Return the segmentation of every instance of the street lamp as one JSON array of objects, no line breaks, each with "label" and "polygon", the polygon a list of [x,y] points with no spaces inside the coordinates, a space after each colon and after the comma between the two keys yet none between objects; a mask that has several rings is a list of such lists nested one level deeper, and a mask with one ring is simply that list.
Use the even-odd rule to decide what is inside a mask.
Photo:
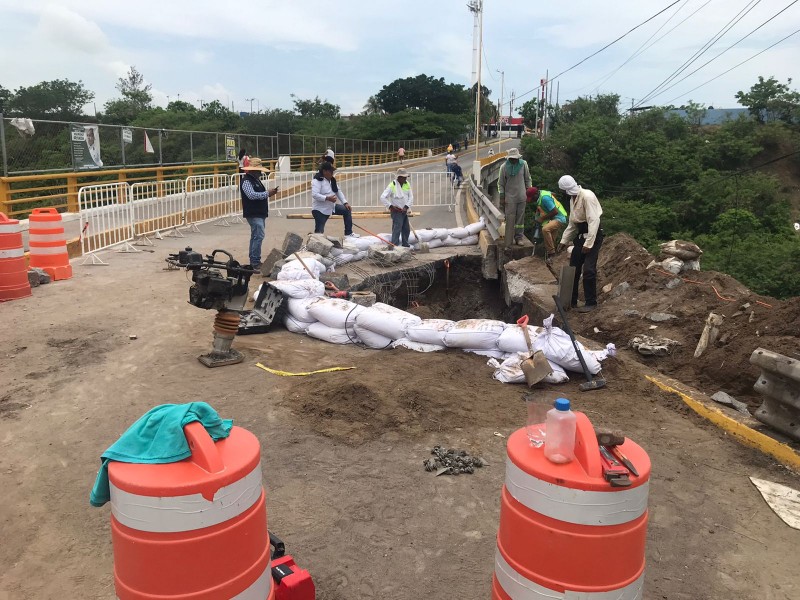
[{"label": "street lamp", "polygon": [[503,107],[504,91],[504,71],[499,69],[495,70],[501,75],[501,90],[500,99],[498,104],[497,119],[497,127],[498,139],[501,134],[501,119]]}]

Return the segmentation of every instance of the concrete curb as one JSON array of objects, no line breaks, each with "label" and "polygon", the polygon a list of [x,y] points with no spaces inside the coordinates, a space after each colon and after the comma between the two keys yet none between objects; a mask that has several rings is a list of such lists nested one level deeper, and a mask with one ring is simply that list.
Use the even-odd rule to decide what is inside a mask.
[{"label": "concrete curb", "polygon": [[771,456],[783,464],[795,470],[800,472],[800,455],[788,445],[759,432],[729,416],[716,407],[709,406],[677,388],[676,386],[685,387],[673,380],[658,376],[644,375],[646,379],[664,391],[678,395],[686,405],[698,414],[730,434],[740,442]]}]

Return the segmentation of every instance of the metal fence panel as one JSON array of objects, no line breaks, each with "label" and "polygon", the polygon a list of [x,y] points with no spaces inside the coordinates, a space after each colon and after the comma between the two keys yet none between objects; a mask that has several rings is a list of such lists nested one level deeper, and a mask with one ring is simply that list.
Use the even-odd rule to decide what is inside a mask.
[{"label": "metal fence panel", "polygon": [[197,224],[215,220],[222,220],[231,214],[231,188],[229,175],[224,174],[213,174],[209,175],[188,176],[185,181],[185,192],[186,224]]},{"label": "metal fence panel", "polygon": [[133,238],[133,230],[132,213],[128,204],[129,184],[116,182],[108,184],[81,187],[78,198],[80,213],[81,249],[84,256],[121,243],[130,242]]},{"label": "metal fence panel", "polygon": [[184,197],[185,193],[183,180],[175,179],[173,180],[141,182],[133,184],[129,191],[134,231],[134,237],[140,237],[177,228],[183,224],[185,215]]}]

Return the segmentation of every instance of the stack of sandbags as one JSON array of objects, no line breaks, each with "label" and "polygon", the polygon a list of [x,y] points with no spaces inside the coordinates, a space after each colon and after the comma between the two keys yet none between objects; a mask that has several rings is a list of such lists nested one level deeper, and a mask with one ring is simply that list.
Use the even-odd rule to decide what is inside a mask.
[{"label": "stack of sandbags", "polygon": [[671,241],[660,244],[661,252],[657,259],[652,261],[647,268],[657,267],[676,275],[681,272],[686,271],[700,271],[700,258],[703,252],[697,245],[691,242],[680,240],[671,240]]},{"label": "stack of sandbags", "polygon": [[[503,383],[526,383],[526,378],[521,366],[522,363],[530,357],[528,351],[513,353],[501,362],[493,358],[488,361],[486,364],[494,369],[493,378]],[[569,378],[563,368],[555,363],[548,361],[552,372],[541,381],[547,383],[556,384],[566,382]]]},{"label": "stack of sandbags", "polygon": [[409,241],[415,249],[419,249],[418,237],[420,242],[426,243],[430,249],[445,246],[459,246],[476,245],[478,242],[478,235],[481,230],[485,228],[485,223],[482,219],[477,222],[464,227],[448,228],[432,228],[417,230],[417,236],[411,235]]},{"label": "stack of sandbags", "polygon": [[[268,283],[282,292],[285,297],[292,298],[311,298],[323,296],[325,292],[325,286],[321,281],[309,279],[288,280],[274,281]],[[253,300],[255,301],[261,289],[260,285],[253,295]]]},{"label": "stack of sandbags", "polygon": [[328,269],[321,259],[304,256],[302,260],[295,258],[284,263],[277,276],[277,280],[282,281],[287,281],[305,279],[319,279],[320,274],[325,273]]},{"label": "stack of sandbags", "polygon": [[363,307],[356,317],[355,330],[362,342],[370,348],[385,348],[389,346],[395,341],[406,337],[406,332],[409,326],[418,324],[422,321],[420,317],[383,303],[379,302],[370,307]]},{"label": "stack of sandbags", "polygon": [[452,348],[458,348],[484,355],[488,352],[495,353],[501,352],[497,346],[497,342],[507,326],[503,321],[488,319],[465,319],[457,322],[448,330],[443,339],[446,346]]}]

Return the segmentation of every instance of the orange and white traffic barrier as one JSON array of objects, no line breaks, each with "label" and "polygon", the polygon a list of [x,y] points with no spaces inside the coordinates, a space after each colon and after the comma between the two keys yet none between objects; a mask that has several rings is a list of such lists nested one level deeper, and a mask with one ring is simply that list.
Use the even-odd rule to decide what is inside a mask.
[{"label": "orange and white traffic barrier", "polygon": [[22,237],[19,221],[14,219],[9,219],[5,214],[0,212],[0,302],[27,297],[31,295],[31,289],[27,273],[27,269],[23,246]]},{"label": "orange and white traffic barrier", "polygon": [[40,268],[49,274],[54,281],[72,278],[72,266],[70,265],[62,216],[55,208],[35,208],[29,216],[29,266]]},{"label": "orange and white traffic barrier", "polygon": [[191,457],[174,464],[136,464],[111,461],[108,468],[112,509],[112,533],[116,594],[120,600],[214,600],[226,598],[238,600],[274,600],[270,562],[270,546],[260,463],[260,446],[256,437],[247,430],[234,426],[227,438],[214,442],[198,421],[185,426],[184,430],[192,452]]},{"label": "orange and white traffic barrier", "polygon": [[647,452],[628,439],[619,448],[635,467],[640,476],[630,475],[630,487],[612,487],[605,479],[596,435],[590,421],[583,413],[577,412],[576,459],[566,464],[554,464],[544,457],[543,448],[532,448],[524,428],[510,435],[507,446],[506,480],[503,488],[492,591],[493,600],[551,600],[556,599],[613,600],[640,600],[643,596],[648,491],[651,466]]}]

